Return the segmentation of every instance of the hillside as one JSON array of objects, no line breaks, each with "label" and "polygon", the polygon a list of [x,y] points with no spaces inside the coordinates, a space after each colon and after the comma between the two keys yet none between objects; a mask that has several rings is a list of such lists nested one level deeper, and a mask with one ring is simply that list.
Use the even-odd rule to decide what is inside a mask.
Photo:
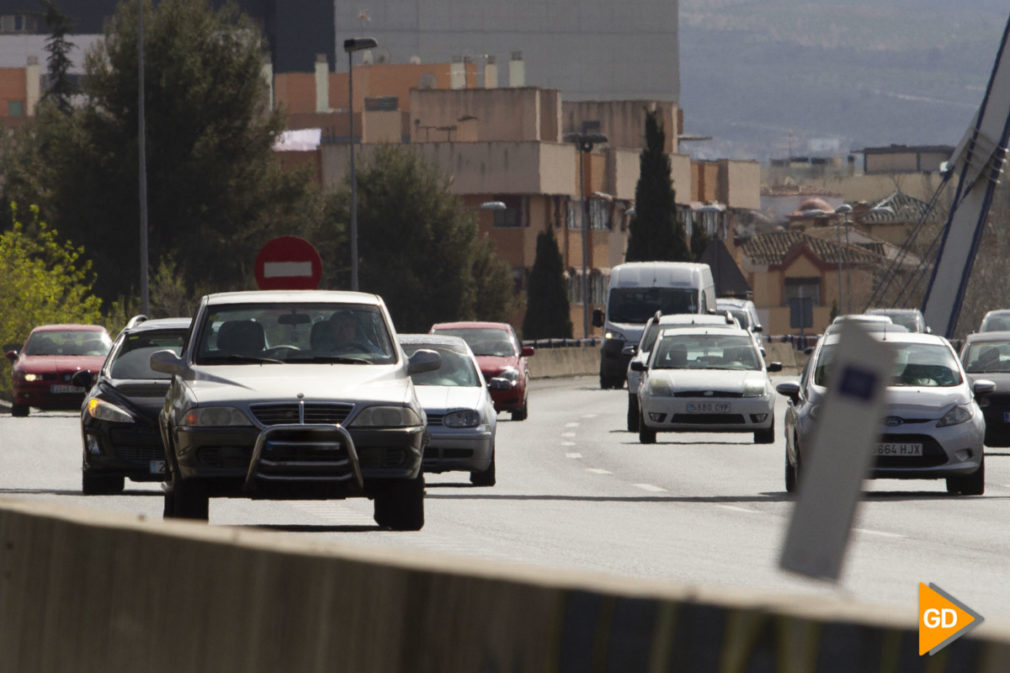
[{"label": "hillside", "polygon": [[713,141],[685,143],[682,150],[702,158],[741,157],[764,159],[817,152],[817,147],[840,152],[895,143],[955,145],[962,136],[983,95],[1008,16],[1006,0],[879,0],[871,3],[864,0],[681,0],[680,30],[681,103],[684,109],[686,134],[713,136]]}]

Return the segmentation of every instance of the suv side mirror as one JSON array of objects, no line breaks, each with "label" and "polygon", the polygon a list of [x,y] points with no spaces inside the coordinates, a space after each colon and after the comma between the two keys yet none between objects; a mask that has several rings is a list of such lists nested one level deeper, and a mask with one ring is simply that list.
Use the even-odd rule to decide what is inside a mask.
[{"label": "suv side mirror", "polygon": [[594,309],[592,315],[592,325],[596,327],[603,327],[604,323],[604,319],[603,312],[599,309]]},{"label": "suv side mirror", "polygon": [[643,372],[648,370],[648,364],[639,360],[633,360],[630,364],[632,371]]},{"label": "suv side mirror", "polygon": [[152,370],[172,375],[183,375],[187,370],[186,362],[171,350],[163,350],[153,353],[150,357],[150,365]]},{"label": "suv side mirror", "polygon": [[438,352],[430,349],[419,349],[408,359],[407,368],[408,375],[438,370],[441,366],[441,357]]},{"label": "suv side mirror", "polygon": [[798,382],[792,381],[786,381],[788,382],[783,382],[776,385],[776,392],[790,399],[794,404],[798,403],[800,387]]}]

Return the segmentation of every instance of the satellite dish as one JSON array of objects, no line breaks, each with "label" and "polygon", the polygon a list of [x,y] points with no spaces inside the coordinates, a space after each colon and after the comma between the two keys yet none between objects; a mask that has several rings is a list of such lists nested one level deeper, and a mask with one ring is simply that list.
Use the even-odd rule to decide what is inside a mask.
[{"label": "satellite dish", "polygon": [[421,60],[420,56],[415,54],[416,55],[411,55],[409,58],[409,63],[412,64],[421,64]]},{"label": "satellite dish", "polygon": [[383,48],[379,48],[373,51],[375,52],[373,57],[374,63],[379,64],[385,64],[390,62],[390,54],[388,49]]},{"label": "satellite dish", "polygon": [[437,78],[433,73],[427,72],[422,75],[418,84],[418,89],[435,89],[437,86]]},{"label": "satellite dish", "polygon": [[372,64],[374,60],[373,52],[371,49],[362,51],[361,60],[362,64]]}]

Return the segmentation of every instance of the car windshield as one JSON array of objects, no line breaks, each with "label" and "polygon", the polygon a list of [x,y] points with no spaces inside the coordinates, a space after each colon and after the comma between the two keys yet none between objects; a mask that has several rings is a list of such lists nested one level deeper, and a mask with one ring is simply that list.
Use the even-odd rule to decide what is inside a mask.
[{"label": "car windshield", "polygon": [[107,333],[103,331],[87,330],[46,330],[34,332],[29,338],[25,345],[25,355],[32,355],[53,356],[57,355],[82,356],[105,356],[111,348],[112,343]]},{"label": "car windshield", "polygon": [[172,376],[163,372],[156,372],[150,366],[150,356],[155,352],[163,350],[171,350],[177,355],[181,353],[188,330],[173,330],[155,331],[151,330],[126,335],[119,344],[109,366],[109,376],[114,379],[168,379]]},{"label": "car windshield", "polygon": [[463,338],[476,356],[514,357],[518,352],[510,332],[502,328],[475,328],[456,328],[436,329],[437,333]]},{"label": "car windshield", "polygon": [[424,386],[475,387],[481,387],[481,380],[471,358],[468,354],[450,346],[444,345],[418,343],[420,344],[403,344],[404,350],[408,356],[412,356],[418,349],[429,349],[438,352],[441,357],[441,365],[438,370],[412,374],[411,377],[415,385]]},{"label": "car windshield", "polygon": [[744,335],[690,334],[688,335],[670,335],[662,337],[656,347],[652,368],[657,369],[712,369],[735,370],[761,370],[760,356],[749,337]]},{"label": "car windshield", "polygon": [[1004,313],[999,313],[988,316],[986,316],[981,326],[980,331],[1005,331],[1010,330],[1010,314]]},{"label": "car windshield", "polygon": [[212,306],[196,330],[194,363],[199,364],[297,363],[392,364],[398,360],[382,310],[371,305],[327,303],[299,303],[295,304],[244,304]]},{"label": "car windshield", "polygon": [[742,328],[747,329],[751,327],[750,320],[750,315],[746,310],[733,308],[723,309],[718,310],[726,310],[730,312],[732,316],[736,319]]},{"label": "car windshield", "polygon": [[699,291],[689,288],[671,288],[649,287],[647,288],[612,288],[609,294],[607,310],[609,321],[617,323],[644,323],[658,311],[663,314],[698,313],[697,295]]},{"label": "car windshield", "polygon": [[[949,349],[940,344],[906,343],[888,342],[895,351],[895,359],[891,374],[890,386],[907,387],[911,386],[928,387],[948,387],[962,384],[962,379],[957,361]],[[838,343],[824,345],[819,352],[814,372],[814,384],[822,386],[828,385],[836,356]]]},{"label": "car windshield", "polygon": [[1010,342],[979,342],[970,344],[964,356],[965,370],[970,373],[995,372],[1010,372]]}]

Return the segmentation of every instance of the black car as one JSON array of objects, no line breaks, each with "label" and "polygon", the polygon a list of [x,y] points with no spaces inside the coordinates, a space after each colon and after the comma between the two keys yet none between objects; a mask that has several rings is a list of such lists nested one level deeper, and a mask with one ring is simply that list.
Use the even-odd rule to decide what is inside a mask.
[{"label": "black car", "polygon": [[150,355],[156,351],[171,350],[180,353],[189,332],[190,318],[146,319],[140,315],[130,321],[117,337],[100,371],[96,373],[85,370],[77,372],[73,379],[74,384],[89,389],[81,409],[81,419],[83,444],[82,489],[85,494],[109,494],[123,491],[125,476],[135,481],[164,481],[164,452],[157,418],[172,379],[169,375],[151,370]]}]

